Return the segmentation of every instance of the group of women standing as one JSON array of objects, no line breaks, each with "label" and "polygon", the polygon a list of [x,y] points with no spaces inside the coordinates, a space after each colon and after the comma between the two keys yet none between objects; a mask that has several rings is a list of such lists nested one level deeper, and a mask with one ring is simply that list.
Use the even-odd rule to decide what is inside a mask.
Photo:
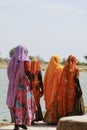
[{"label": "group of women standing", "polygon": [[[60,63],[60,57],[57,55],[52,56],[49,63],[42,82],[42,75],[41,71],[40,62],[36,59],[30,61],[28,55],[28,50],[22,45],[18,45],[15,49],[14,53],[9,62],[7,71],[9,82],[6,102],[11,113],[13,123],[14,122],[15,123],[14,130],[18,130],[20,127],[27,130],[27,126],[29,126],[35,122],[33,121],[40,121],[42,120],[48,124],[57,124],[58,120],[62,117],[66,116],[79,115],[83,115],[84,113],[84,104],[83,100],[81,87],[79,81],[79,70],[76,64],[77,61],[75,57],[71,55],[68,58],[64,66],[64,68]],[[41,97],[44,96],[44,97],[46,112],[43,118],[43,116],[40,103],[40,97]]]},{"label": "group of women standing", "polygon": [[44,121],[49,124],[57,124],[59,119],[62,117],[69,116],[77,115],[81,115],[85,114],[84,105],[83,97],[82,92],[82,91],[79,80],[79,69],[76,64],[77,63],[77,59],[72,55],[69,56],[64,66],[61,66],[60,61],[60,57],[57,55],[53,55],[55,56],[52,56],[48,65],[47,69],[45,73],[44,80],[43,91],[44,89],[44,97],[46,109],[46,113],[44,117]]}]

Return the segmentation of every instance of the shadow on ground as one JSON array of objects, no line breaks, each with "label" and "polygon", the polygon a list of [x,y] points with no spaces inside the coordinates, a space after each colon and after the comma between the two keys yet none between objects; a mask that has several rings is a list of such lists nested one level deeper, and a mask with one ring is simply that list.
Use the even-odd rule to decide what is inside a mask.
[{"label": "shadow on ground", "polygon": [[44,122],[35,122],[34,124],[29,127],[56,127],[58,125],[50,125]]}]

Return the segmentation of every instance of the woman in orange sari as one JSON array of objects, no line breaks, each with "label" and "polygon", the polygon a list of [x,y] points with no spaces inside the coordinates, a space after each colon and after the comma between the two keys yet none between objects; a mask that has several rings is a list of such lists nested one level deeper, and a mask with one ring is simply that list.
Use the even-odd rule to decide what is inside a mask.
[{"label": "woman in orange sari", "polygon": [[60,84],[60,81],[63,67],[60,65],[60,57],[57,55],[53,55],[55,56],[52,56],[49,63],[45,73],[44,79],[44,83],[43,87],[44,91],[44,96],[46,111],[44,118],[44,122],[46,122],[48,124],[57,124],[58,120],[59,120],[60,116],[58,113],[58,103],[57,98],[58,92],[58,88]]},{"label": "woman in orange sari", "polygon": [[59,113],[64,117],[65,116],[80,115],[83,115],[84,113],[84,105],[82,96],[82,92],[79,80],[79,69],[76,64],[77,63],[77,59],[74,56],[70,55],[67,60],[63,69],[63,72],[62,73],[60,85],[62,89],[61,88],[61,92],[60,90],[62,96],[58,97],[58,102],[61,98],[62,102],[60,102],[61,106],[62,109],[58,109]]},{"label": "woman in orange sari", "polygon": [[31,75],[32,79],[32,89],[34,97],[36,102],[37,108],[35,119],[36,122],[43,120],[42,112],[40,102],[40,97],[44,96],[43,95],[43,87],[42,76],[40,64],[39,60],[35,59],[33,59],[31,63],[31,73],[32,77]]}]

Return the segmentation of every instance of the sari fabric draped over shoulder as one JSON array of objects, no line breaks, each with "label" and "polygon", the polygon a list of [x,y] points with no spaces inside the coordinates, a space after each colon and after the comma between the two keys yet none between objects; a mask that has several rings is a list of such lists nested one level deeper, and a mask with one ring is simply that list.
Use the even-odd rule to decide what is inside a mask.
[{"label": "sari fabric draped over shoulder", "polygon": [[6,104],[7,104],[9,108],[13,107],[14,105],[15,98],[18,88],[17,88],[19,80],[25,75],[24,65],[24,61],[29,61],[27,54],[27,49],[24,47],[20,47],[23,45],[19,46],[16,48],[14,53],[10,61],[9,62],[7,72],[8,77],[9,81],[8,89],[7,96]]},{"label": "sari fabric draped over shoulder", "polygon": [[55,55],[53,56],[52,56],[48,65],[47,69],[45,73],[44,79],[44,83],[43,87],[44,91],[44,95],[45,105],[47,110],[51,109],[53,103],[56,97],[56,93],[59,92],[57,90],[60,83],[60,80],[62,72],[63,67],[60,65],[60,60],[59,56]]},{"label": "sari fabric draped over shoulder", "polygon": [[[62,89],[61,88],[62,92],[61,91],[62,95],[60,98],[62,98],[61,107],[62,109],[57,110],[59,111],[59,112],[62,116],[66,116],[70,114],[71,112],[71,116],[72,115],[76,114],[74,113],[73,112],[74,107],[77,107],[73,105],[75,105],[75,99],[76,95],[75,86],[75,80],[74,78],[77,72],[77,77],[79,77],[79,70],[76,64],[77,60],[74,56],[70,55],[66,62],[64,67],[63,70],[62,74],[61,79],[60,85]],[[76,105],[78,105],[77,103]]]}]

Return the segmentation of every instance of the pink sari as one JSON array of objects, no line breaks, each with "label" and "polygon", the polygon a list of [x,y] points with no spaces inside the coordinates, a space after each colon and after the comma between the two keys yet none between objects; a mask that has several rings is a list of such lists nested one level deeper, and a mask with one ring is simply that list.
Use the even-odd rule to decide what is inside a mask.
[{"label": "pink sari", "polygon": [[16,124],[25,124],[29,126],[30,126],[32,121],[34,120],[34,114],[36,110],[36,104],[32,93],[30,89],[30,84],[27,78],[28,77],[23,77],[18,85],[18,91],[16,97],[15,107],[14,112],[15,110],[14,114],[15,112],[14,117],[15,115],[15,120]]}]

